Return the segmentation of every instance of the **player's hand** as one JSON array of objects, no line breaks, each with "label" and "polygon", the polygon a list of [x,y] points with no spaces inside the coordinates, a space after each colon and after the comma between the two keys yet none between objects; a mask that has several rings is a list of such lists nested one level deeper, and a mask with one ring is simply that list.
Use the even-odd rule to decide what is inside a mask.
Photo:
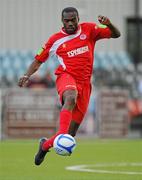
[{"label": "player's hand", "polygon": [[102,24],[107,26],[111,24],[110,20],[108,20],[110,19],[104,16],[100,15],[98,17],[98,21]]},{"label": "player's hand", "polygon": [[18,86],[23,87],[27,86],[29,80],[29,76],[25,75],[21,77],[18,82]]}]

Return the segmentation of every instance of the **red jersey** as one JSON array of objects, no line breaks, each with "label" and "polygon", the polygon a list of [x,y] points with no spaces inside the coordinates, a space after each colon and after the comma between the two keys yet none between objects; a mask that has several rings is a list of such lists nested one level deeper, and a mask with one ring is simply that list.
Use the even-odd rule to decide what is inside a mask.
[{"label": "red jersey", "polygon": [[100,39],[106,38],[110,38],[111,36],[111,32],[109,28],[105,26],[106,27],[101,27],[97,25],[94,23],[83,23],[78,26],[78,29],[76,33],[70,35],[66,33],[63,29],[59,32],[50,37],[41,50],[35,57],[35,59],[44,62],[48,59],[49,56],[53,56],[56,57],[60,64],[57,68],[55,72],[56,75],[58,75],[64,72],[64,71],[72,75],[75,79],[80,81],[90,79],[92,73],[94,57],[94,49],[96,41]]}]

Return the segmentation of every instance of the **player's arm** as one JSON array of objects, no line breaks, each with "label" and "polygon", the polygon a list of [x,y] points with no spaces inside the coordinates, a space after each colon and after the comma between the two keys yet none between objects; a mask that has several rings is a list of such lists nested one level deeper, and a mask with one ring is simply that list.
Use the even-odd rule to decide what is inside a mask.
[{"label": "player's arm", "polygon": [[40,48],[34,58],[35,60],[32,62],[27,71],[19,80],[18,85],[21,87],[25,87],[27,84],[31,75],[33,74],[38,70],[42,63],[43,63],[47,60],[49,55],[49,51],[53,43],[51,41],[51,37],[44,46]]},{"label": "player's arm", "polygon": [[98,16],[98,20],[102,25],[106,25],[111,31],[111,38],[116,38],[120,37],[121,34],[119,30],[113,25],[109,19],[110,18],[108,18],[104,16],[100,15]]},{"label": "player's arm", "polygon": [[27,84],[31,75],[35,73],[39,68],[41,65],[43,63],[37,60],[34,60],[30,66],[29,67],[27,71],[19,80],[18,85],[21,87],[25,87]]}]

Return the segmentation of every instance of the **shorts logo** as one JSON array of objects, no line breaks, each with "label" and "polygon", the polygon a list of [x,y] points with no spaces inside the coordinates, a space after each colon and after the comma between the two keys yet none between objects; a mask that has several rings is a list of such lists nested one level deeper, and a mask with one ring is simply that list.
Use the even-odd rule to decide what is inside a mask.
[{"label": "shorts logo", "polygon": [[85,34],[81,34],[80,37],[81,40],[85,40],[86,39],[86,35]]}]

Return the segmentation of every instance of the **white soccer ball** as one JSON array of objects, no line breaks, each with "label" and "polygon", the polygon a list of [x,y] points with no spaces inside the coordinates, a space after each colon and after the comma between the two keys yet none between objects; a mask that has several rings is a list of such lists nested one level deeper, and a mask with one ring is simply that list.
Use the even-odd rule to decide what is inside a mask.
[{"label": "white soccer ball", "polygon": [[75,140],[71,135],[67,134],[62,134],[58,135],[55,139],[53,144],[53,148],[54,148],[56,153],[59,155],[66,156],[70,156],[74,150],[76,146],[76,142]]}]

